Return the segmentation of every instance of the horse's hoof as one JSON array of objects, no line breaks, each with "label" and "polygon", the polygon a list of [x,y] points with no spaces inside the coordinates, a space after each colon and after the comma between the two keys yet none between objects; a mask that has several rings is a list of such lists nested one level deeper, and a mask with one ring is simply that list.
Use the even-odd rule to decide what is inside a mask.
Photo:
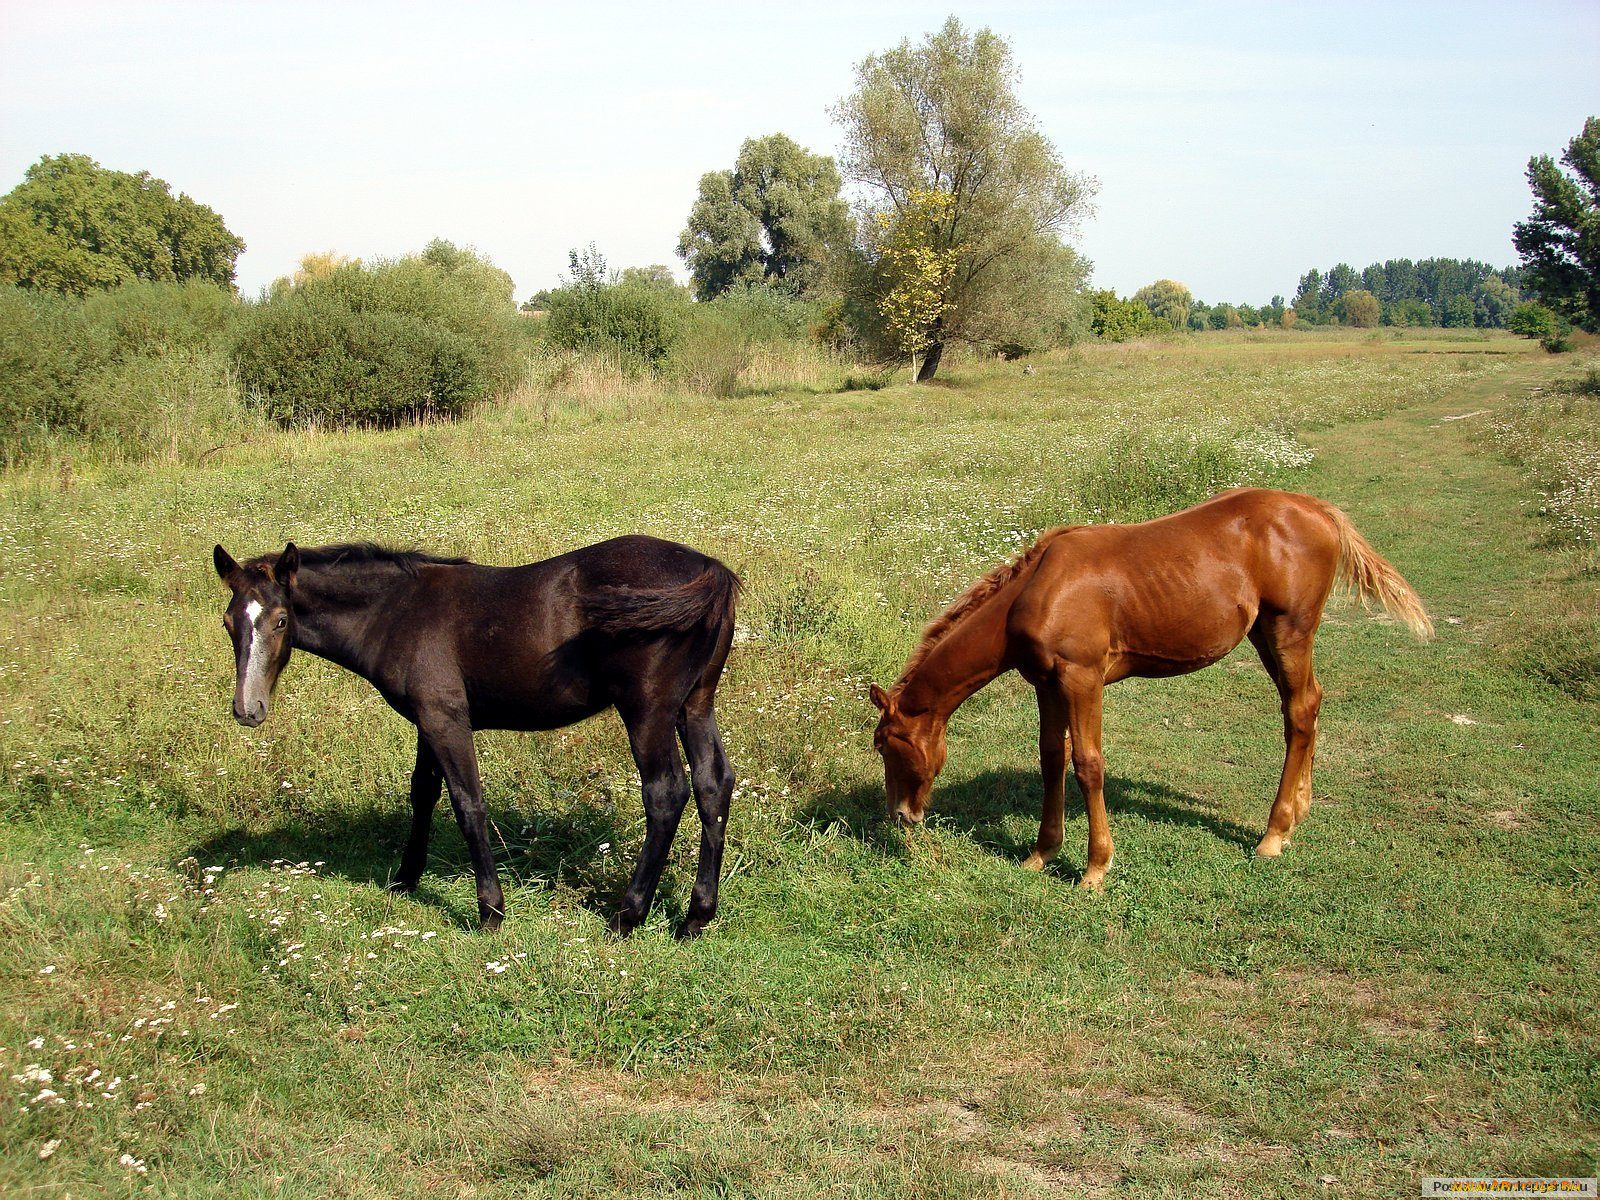
[{"label": "horse's hoof", "polygon": [[1079,889],[1092,892],[1102,892],[1104,888],[1104,872],[1096,875],[1085,875],[1077,885]]},{"label": "horse's hoof", "polygon": [[1022,869],[1029,871],[1042,871],[1046,865],[1047,860],[1037,852],[1033,852],[1021,865]]},{"label": "horse's hoof", "polygon": [[1255,851],[1259,857],[1275,858],[1280,856],[1287,845],[1287,839],[1275,833],[1268,833],[1262,838]]},{"label": "horse's hoof", "polygon": [[397,879],[389,884],[387,889],[390,893],[397,894],[408,894],[414,891],[418,885],[418,881],[408,881]]},{"label": "horse's hoof", "polygon": [[641,921],[624,912],[618,912],[608,923],[608,927],[611,933],[620,938],[628,938]]}]

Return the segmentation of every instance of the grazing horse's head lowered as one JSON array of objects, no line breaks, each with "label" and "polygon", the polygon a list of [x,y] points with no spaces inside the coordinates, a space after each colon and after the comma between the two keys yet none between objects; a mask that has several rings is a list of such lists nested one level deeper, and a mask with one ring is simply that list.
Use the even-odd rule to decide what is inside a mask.
[{"label": "grazing horse's head lowered", "polygon": [[887,804],[890,818],[908,826],[918,824],[923,820],[933,782],[944,765],[947,749],[944,724],[928,714],[918,717],[905,715],[899,708],[895,697],[875,684],[870,689],[871,700],[881,715],[874,733],[874,747],[884,760]]},{"label": "grazing horse's head lowered", "polygon": [[272,692],[291,655],[295,623],[291,592],[299,565],[299,552],[291,541],[275,563],[241,567],[220,544],[214,548],[214,562],[218,575],[233,593],[222,622],[232,641],[236,658],[237,682],[232,705],[234,718],[244,727],[258,727],[267,718]]},{"label": "grazing horse's head lowered", "polygon": [[885,764],[886,794],[891,817],[911,825],[922,819],[933,779],[944,764],[946,725],[957,707],[994,679],[1014,669],[1037,691],[1043,797],[1039,836],[1025,866],[1039,870],[1059,851],[1063,837],[1068,763],[1085,804],[1089,838],[1081,887],[1100,888],[1114,855],[1104,794],[1103,689],[1124,678],[1180,676],[1217,662],[1248,636],[1279,693],[1285,740],[1284,770],[1257,853],[1279,856],[1311,806],[1312,765],[1322,693],[1313,670],[1313,638],[1330,594],[1340,582],[1364,600],[1375,600],[1425,641],[1433,631],[1420,598],[1335,506],[1311,497],[1263,489],[1234,489],[1177,514],[1137,524],[1066,527],[1048,531],[1017,558],[988,572],[930,623],[892,690],[871,687],[871,700],[881,714],[873,741]]}]

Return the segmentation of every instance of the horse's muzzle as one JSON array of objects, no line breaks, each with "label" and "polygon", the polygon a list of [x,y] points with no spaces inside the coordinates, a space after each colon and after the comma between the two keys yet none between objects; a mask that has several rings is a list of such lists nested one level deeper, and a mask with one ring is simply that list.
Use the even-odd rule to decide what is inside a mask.
[{"label": "horse's muzzle", "polygon": [[890,819],[896,824],[903,828],[909,829],[921,824],[924,818],[924,813],[914,813],[905,803],[890,809]]},{"label": "horse's muzzle", "polygon": [[233,717],[241,725],[247,728],[254,728],[259,726],[266,720],[268,713],[268,706],[263,702],[258,701],[247,703],[241,703],[236,701],[233,706]]}]

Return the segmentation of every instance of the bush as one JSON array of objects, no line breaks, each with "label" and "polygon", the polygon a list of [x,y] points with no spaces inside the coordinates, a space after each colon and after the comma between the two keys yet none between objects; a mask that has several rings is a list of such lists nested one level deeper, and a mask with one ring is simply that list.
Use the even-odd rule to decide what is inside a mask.
[{"label": "bush", "polygon": [[761,284],[734,287],[713,300],[692,305],[686,311],[681,335],[672,352],[670,372],[691,390],[724,397],[737,394],[743,377],[754,363],[756,348],[815,343],[811,330],[822,323],[822,309],[784,291]]},{"label": "bush", "polygon": [[732,287],[710,302],[694,306],[692,312],[698,322],[715,324],[731,332],[746,343],[774,343],[809,339],[814,325],[820,324],[822,315],[819,307],[783,290],[759,284]]},{"label": "bush", "polygon": [[109,338],[85,319],[82,301],[55,293],[36,291],[15,286],[0,286],[0,448],[8,460],[17,458],[57,432],[76,432],[81,427],[77,388],[80,377],[111,357]]},{"label": "bush", "polygon": [[370,267],[350,263],[291,288],[283,288],[248,312],[233,348],[242,387],[280,425],[314,421],[343,425],[390,425],[417,418],[460,415],[481,399],[518,381],[528,342],[512,303],[510,279],[482,258],[437,241],[421,255]]},{"label": "bush", "polygon": [[1383,310],[1382,320],[1385,324],[1395,327],[1431,327],[1434,323],[1433,310],[1426,301],[1414,297],[1395,302]]},{"label": "bush", "polygon": [[1144,304],[1136,300],[1121,300],[1110,289],[1090,293],[1091,311],[1090,327],[1093,333],[1103,341],[1119,342],[1154,333],[1168,328],[1168,322],[1154,316]]},{"label": "bush", "polygon": [[234,350],[241,384],[269,418],[283,426],[311,421],[342,425],[389,425],[425,417],[459,415],[484,395],[488,382],[480,357],[469,345],[446,329],[400,313],[354,311],[331,296],[293,294],[260,307]]},{"label": "bush", "polygon": [[198,281],[180,283],[134,281],[81,298],[10,287],[0,288],[0,446],[8,459],[23,456],[57,436],[86,434],[137,459],[163,445],[179,450],[195,440],[188,433],[234,427],[243,416],[222,355],[228,331],[240,315],[240,305],[229,289]]},{"label": "bush", "polygon": [[141,459],[164,453],[177,460],[192,461],[248,431],[251,421],[229,376],[226,354],[217,350],[176,347],[130,357],[85,377],[79,392],[81,428],[86,436],[112,447],[128,458]]},{"label": "bush", "polygon": [[1531,301],[1519,304],[1513,311],[1507,323],[1507,328],[1517,334],[1538,340],[1545,349],[1553,353],[1571,350],[1572,346],[1568,338],[1570,327],[1557,313],[1540,303]]},{"label": "bush", "polygon": [[1376,296],[1370,291],[1362,289],[1356,289],[1347,292],[1336,301],[1335,308],[1337,313],[1346,324],[1356,328],[1374,328],[1379,325],[1381,318],[1381,305]]},{"label": "bush", "polygon": [[113,356],[118,358],[170,349],[198,350],[223,346],[242,306],[230,289],[198,280],[181,283],[163,283],[135,280],[114,289],[95,292],[84,301],[84,319],[102,331]]},{"label": "bush", "polygon": [[548,314],[543,322],[545,339],[557,348],[614,357],[627,373],[662,370],[682,338],[689,301],[681,288],[669,291],[636,280],[613,284],[584,281],[555,290],[550,296]]}]

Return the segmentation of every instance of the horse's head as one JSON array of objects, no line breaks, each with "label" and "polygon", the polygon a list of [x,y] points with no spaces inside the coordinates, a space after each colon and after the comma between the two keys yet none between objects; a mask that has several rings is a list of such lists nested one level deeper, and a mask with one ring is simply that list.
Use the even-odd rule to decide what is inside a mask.
[{"label": "horse's head", "polygon": [[298,549],[290,542],[275,563],[257,561],[242,567],[218,544],[213,551],[216,571],[233,593],[222,623],[232,640],[236,659],[237,680],[232,712],[237,722],[250,728],[260,725],[267,717],[272,691],[291,654],[295,622],[291,592],[300,561]]},{"label": "horse's head", "polygon": [[946,756],[945,723],[928,714],[907,715],[899,709],[896,697],[874,684],[870,690],[871,701],[881,714],[874,736],[874,746],[884,761],[887,806],[890,818],[908,826],[922,822],[933,782],[944,764]]}]

